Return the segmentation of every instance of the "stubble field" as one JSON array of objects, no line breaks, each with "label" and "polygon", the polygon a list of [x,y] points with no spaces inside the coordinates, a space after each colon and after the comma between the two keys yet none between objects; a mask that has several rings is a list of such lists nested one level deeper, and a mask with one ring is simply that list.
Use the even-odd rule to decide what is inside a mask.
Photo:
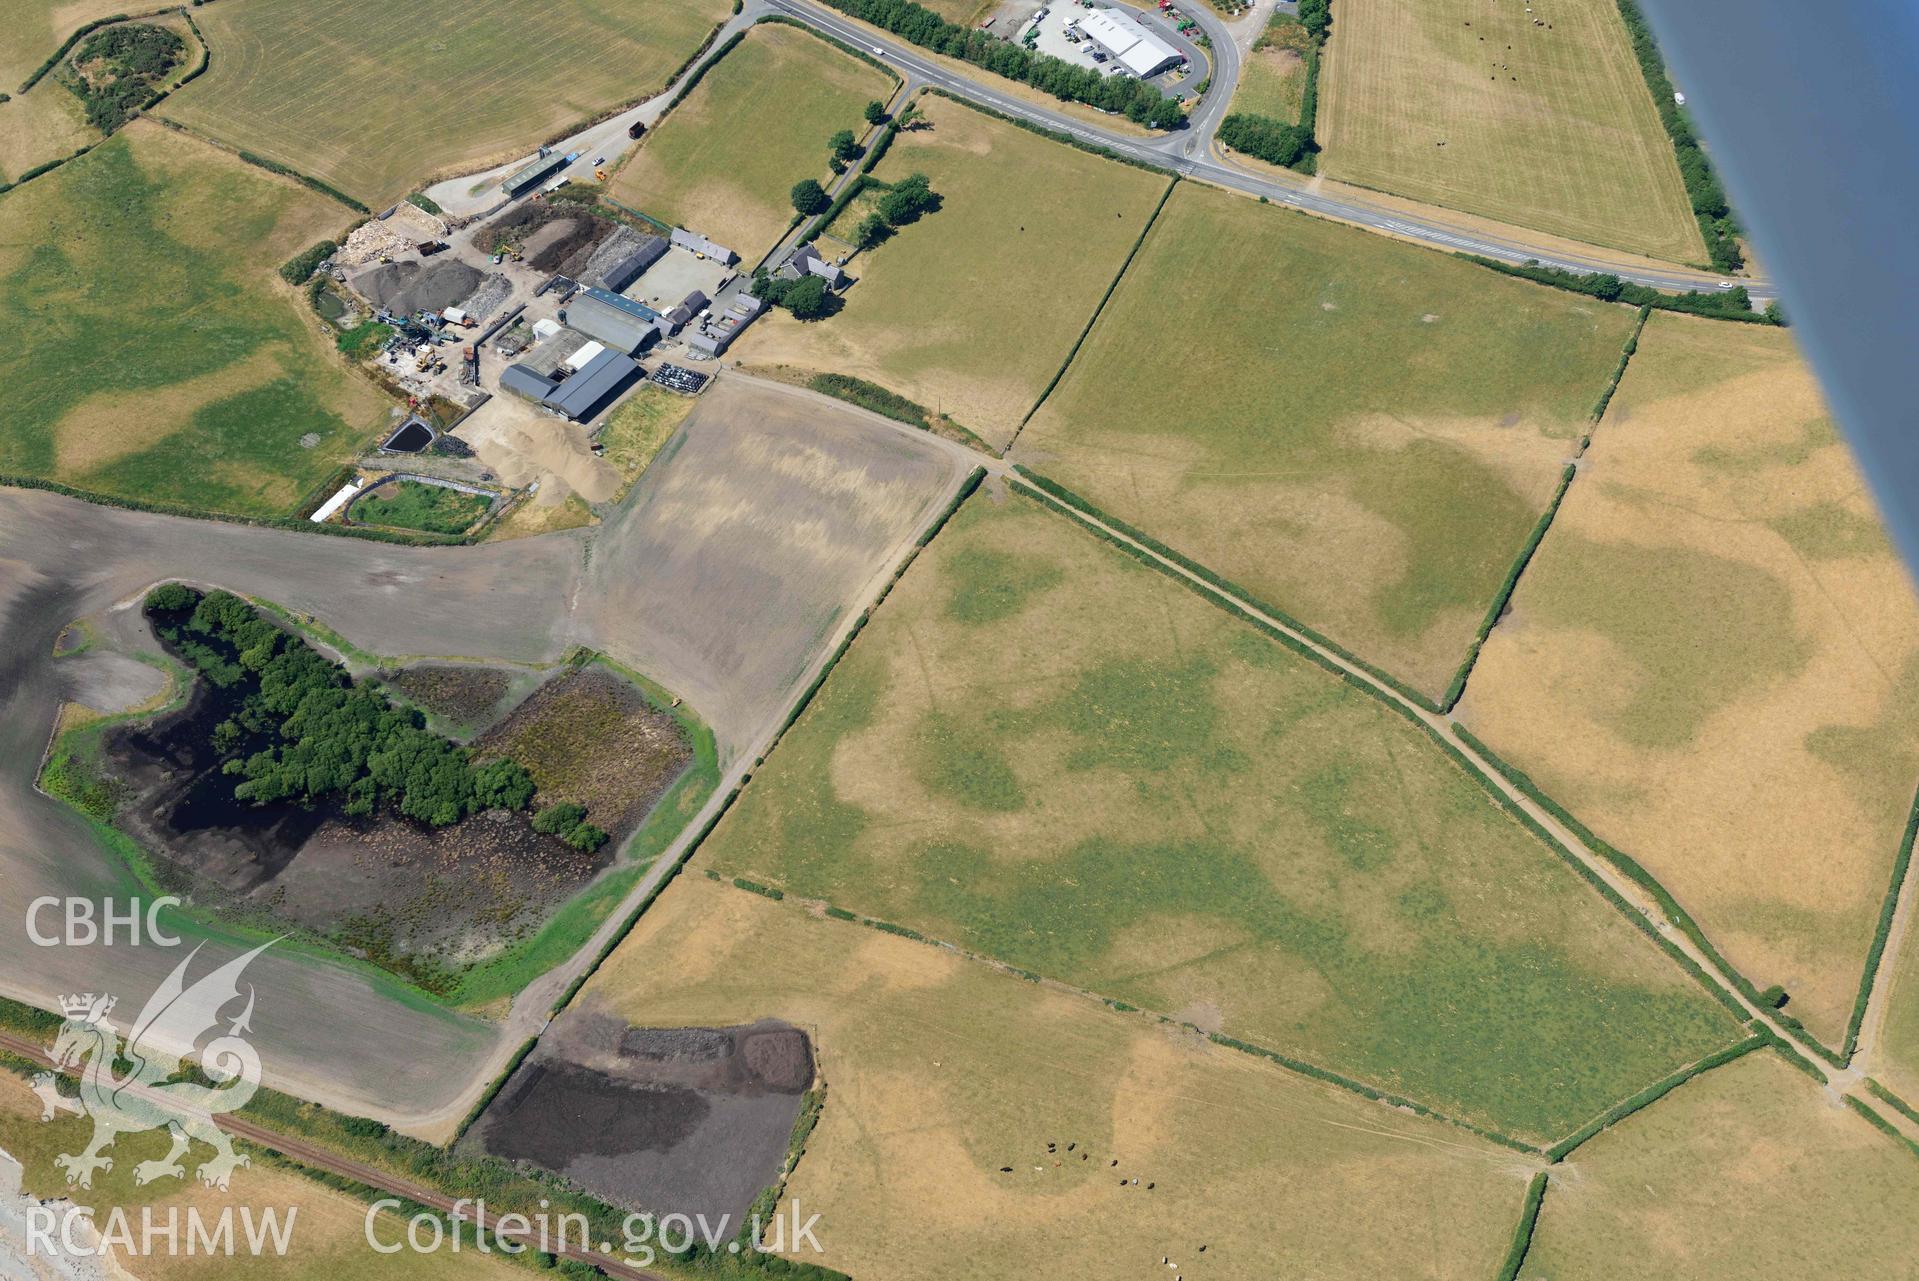
[{"label": "stubble field", "polygon": [[725,0],[617,0],[531,11],[511,0],[471,0],[455,9],[418,0],[238,0],[208,7],[197,16],[213,54],[210,70],[164,104],[163,115],[321,179],[378,209],[437,176],[514,159],[568,126],[659,90],[729,10]]},{"label": "stubble field", "polygon": [[864,134],[863,109],[868,101],[889,99],[895,80],[799,28],[762,23],[707,73],[693,91],[645,140],[609,186],[612,197],[660,219],[697,230],[736,251],[749,266],[774,246],[794,215],[788,192],[802,178],[828,179],[828,138],[841,128]]},{"label": "stubble field", "polygon": [[7,9],[8,39],[0,44],[0,91],[17,94],[18,86],[77,29],[86,23],[130,10],[123,0],[15,0]]},{"label": "stubble field", "polygon": [[10,333],[0,363],[10,405],[0,429],[0,470],[42,477],[111,495],[242,514],[283,515],[384,420],[385,398],[338,363],[296,308],[302,305],[273,273],[282,260],[341,226],[343,210],[322,197],[158,126],[137,122],[83,158],[0,198],[0,215],[14,231],[0,247],[0,324]]},{"label": "stubble field", "polygon": [[1888,1278],[1909,1275],[1919,1242],[1919,1169],[1914,1157],[1771,1052],[1762,1050],[1702,1076],[1591,1141],[1554,1172],[1521,1277],[1557,1281],[1606,1281],[1621,1277],[1719,1278],[1789,1281],[1811,1275]]},{"label": "stubble field", "polygon": [[922,171],[943,200],[940,208],[848,264],[859,283],[847,294],[844,311],[824,322],[802,323],[779,311],[759,321],[735,349],[743,361],[859,376],[949,416],[996,446],[1004,446],[1067,356],[1140,235],[1167,184],[1163,177],[1072,150],[944,98],[921,99],[928,127],[899,134],[875,174],[888,182]]},{"label": "stubble field", "polygon": [[1203,1041],[927,947],[693,876],[683,876],[644,917],[580,997],[581,1006],[646,1026],[715,1025],[779,1016],[812,1034],[827,1103],[786,1194],[820,1218],[824,1255],[797,1256],[857,1275],[998,1281],[1033,1276],[1173,1277],[1168,1258],[1189,1277],[1484,1278],[1496,1266],[1528,1172],[1526,1160],[1449,1126],[1392,1111]]},{"label": "stubble field", "polygon": [[1483,653],[1458,711],[1462,722],[1606,839],[1656,875],[1754,985],[1784,984],[1794,1013],[1832,1048],[1841,1042],[1919,775],[1919,605],[1812,377],[1781,330],[1655,315],[1553,525]]},{"label": "stubble field", "polygon": [[1021,435],[1013,457],[1434,696],[1446,687],[1496,592],[1550,496],[1635,321],[1630,311],[1504,278],[1450,258],[1186,183],[1172,197],[1064,378]]},{"label": "stubble field", "polygon": [[1704,262],[1706,253],[1673,154],[1613,3],[1539,0],[1530,5],[1473,0],[1341,0],[1322,67],[1318,124],[1324,175],[1584,241],[1677,262]]},{"label": "stubble field", "polygon": [[1738,1031],[1722,1010],[1414,729],[1372,700],[1024,497],[975,495],[920,557],[700,854],[714,869],[905,926],[1013,965],[1304,1059],[1510,1135],[1548,1142],[1656,1078],[1730,1040]]}]

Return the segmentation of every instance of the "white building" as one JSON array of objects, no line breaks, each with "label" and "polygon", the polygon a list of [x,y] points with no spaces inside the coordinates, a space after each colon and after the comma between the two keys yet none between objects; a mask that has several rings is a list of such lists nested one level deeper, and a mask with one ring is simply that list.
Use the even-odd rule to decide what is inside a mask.
[{"label": "white building", "polygon": [[1121,11],[1109,9],[1095,9],[1080,18],[1077,25],[1079,31],[1103,49],[1125,69],[1141,79],[1149,78],[1179,64],[1181,56],[1177,50],[1150,31],[1136,19]]}]

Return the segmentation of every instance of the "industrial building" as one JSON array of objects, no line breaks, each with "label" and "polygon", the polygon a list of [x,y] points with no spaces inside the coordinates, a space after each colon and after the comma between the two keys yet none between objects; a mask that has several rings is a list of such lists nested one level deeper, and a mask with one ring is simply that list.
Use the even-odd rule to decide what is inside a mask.
[{"label": "industrial building", "polygon": [[617,293],[626,289],[667,253],[668,243],[663,237],[620,227],[593,255],[579,275],[579,283]]},{"label": "industrial building", "polygon": [[533,189],[544,179],[577,157],[577,153],[566,156],[554,151],[543,154],[502,181],[501,189],[507,196],[518,196]]},{"label": "industrial building", "polygon": [[525,364],[515,363],[502,370],[500,386],[576,422],[588,418],[601,405],[620,392],[642,369],[627,356],[593,341],[569,356],[556,373],[565,372],[563,377],[548,376]]},{"label": "industrial building", "polygon": [[569,303],[563,318],[566,326],[619,352],[630,354],[671,332],[672,326],[660,313],[642,303],[602,289],[585,286]]},{"label": "industrial building", "polygon": [[1107,52],[1121,67],[1142,79],[1149,78],[1180,64],[1183,55],[1128,14],[1113,9],[1095,9],[1078,19],[1077,30]]}]

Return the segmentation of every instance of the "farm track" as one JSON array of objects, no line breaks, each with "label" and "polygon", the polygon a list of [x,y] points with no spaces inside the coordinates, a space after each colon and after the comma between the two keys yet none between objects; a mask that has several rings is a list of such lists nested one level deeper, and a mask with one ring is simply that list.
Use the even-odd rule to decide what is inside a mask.
[{"label": "farm track", "polygon": [[[226,1133],[272,1151],[298,1164],[341,1177],[453,1217],[459,1202],[439,1191],[339,1155],[320,1145],[226,1114],[217,1114],[216,1121]],[[593,1266],[622,1281],[664,1281],[656,1274],[635,1268],[608,1254],[568,1247],[552,1251],[561,1257]],[[44,1049],[12,1034],[0,1032],[0,1050],[50,1070],[60,1070]],[[468,1206],[458,1216],[482,1229],[490,1229],[497,1216],[482,1214]],[[533,1232],[506,1234],[533,1238]]]}]

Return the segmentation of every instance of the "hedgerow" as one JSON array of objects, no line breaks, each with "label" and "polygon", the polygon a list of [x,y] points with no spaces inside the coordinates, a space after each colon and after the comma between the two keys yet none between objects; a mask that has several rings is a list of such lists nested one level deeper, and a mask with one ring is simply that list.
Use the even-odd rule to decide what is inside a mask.
[{"label": "hedgerow", "polygon": [[1532,259],[1523,264],[1513,264],[1475,254],[1461,253],[1456,256],[1505,274],[1611,302],[1615,301],[1667,311],[1756,324],[1785,325],[1783,314],[1774,305],[1759,313],[1752,309],[1749,293],[1744,286],[1711,292],[1693,291],[1674,295],[1606,273],[1582,273],[1543,265]]},{"label": "hedgerow", "polygon": [[1866,958],[1860,985],[1849,1020],[1840,1056],[1848,1063],[1854,1054],[1880,964],[1889,939],[1901,889],[1906,879],[1914,850],[1915,837],[1919,835],[1919,795],[1915,795],[1892,871],[1890,884],[1883,902],[1874,937]]},{"label": "hedgerow", "polygon": [[1616,1],[1653,102],[1673,147],[1687,195],[1701,231],[1713,267],[1726,272],[1744,265],[1736,240],[1738,230],[1723,189],[1678,102],[1652,32],[1635,0]]},{"label": "hedgerow", "polygon": [[1548,1180],[1547,1172],[1539,1171],[1530,1181],[1508,1251],[1496,1276],[1496,1281],[1516,1281],[1530,1247]]}]

